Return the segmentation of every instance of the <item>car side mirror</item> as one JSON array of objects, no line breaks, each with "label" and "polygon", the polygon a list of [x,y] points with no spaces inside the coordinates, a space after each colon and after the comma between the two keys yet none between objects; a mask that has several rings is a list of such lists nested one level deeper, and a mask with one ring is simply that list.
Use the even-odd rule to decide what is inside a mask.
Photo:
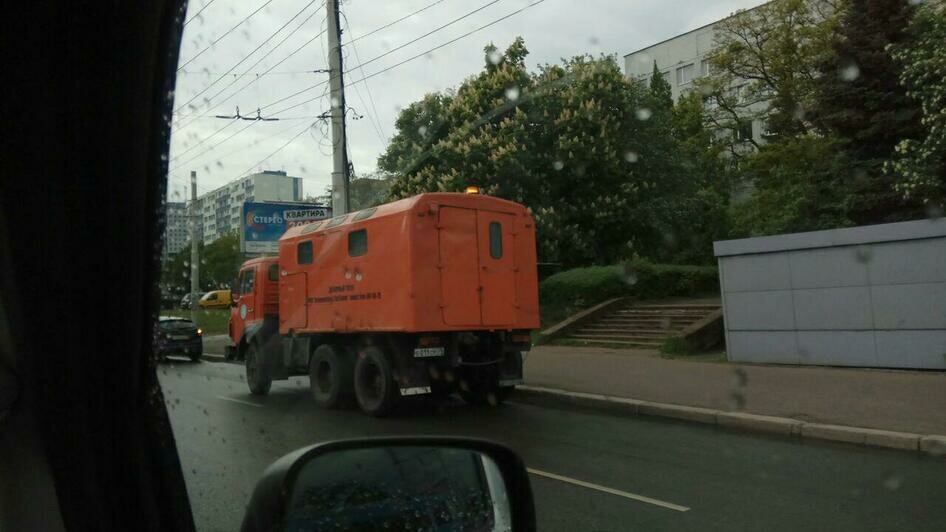
[{"label": "car side mirror", "polygon": [[242,524],[242,531],[363,530],[464,530],[535,531],[534,506],[527,472],[521,459],[510,449],[492,442],[463,438],[433,437],[397,437],[337,441],[305,447],[283,456],[267,468],[254,490]]}]

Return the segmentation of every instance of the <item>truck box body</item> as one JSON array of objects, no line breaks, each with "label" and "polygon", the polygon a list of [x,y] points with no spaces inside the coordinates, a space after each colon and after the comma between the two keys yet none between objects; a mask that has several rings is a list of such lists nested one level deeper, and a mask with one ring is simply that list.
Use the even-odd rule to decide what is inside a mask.
[{"label": "truck box body", "polygon": [[525,207],[497,198],[475,194],[429,193],[288,230],[279,241],[279,333],[283,334],[375,332],[420,332],[536,329],[539,325],[538,292],[534,222]]}]

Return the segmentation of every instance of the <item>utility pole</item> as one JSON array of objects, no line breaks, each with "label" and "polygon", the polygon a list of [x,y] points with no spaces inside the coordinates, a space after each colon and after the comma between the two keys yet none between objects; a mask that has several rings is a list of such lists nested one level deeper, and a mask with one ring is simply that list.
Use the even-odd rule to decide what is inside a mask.
[{"label": "utility pole", "polygon": [[199,291],[199,268],[198,233],[198,221],[200,214],[197,208],[197,182],[196,171],[191,171],[191,192],[190,217],[190,233],[191,247],[190,268],[191,290],[190,304],[192,317],[196,324],[197,305],[196,296]]},{"label": "utility pole", "polygon": [[346,106],[344,92],[343,67],[338,0],[326,0],[328,28],[330,89],[333,153],[332,194],[332,207],[334,217],[349,212],[349,166],[347,150],[345,119]]}]

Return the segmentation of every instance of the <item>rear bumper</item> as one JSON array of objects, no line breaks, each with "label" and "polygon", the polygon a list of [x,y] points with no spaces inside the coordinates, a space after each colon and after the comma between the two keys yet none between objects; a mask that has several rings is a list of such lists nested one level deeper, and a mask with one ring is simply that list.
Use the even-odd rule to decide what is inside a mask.
[{"label": "rear bumper", "polygon": [[176,354],[193,355],[203,353],[202,337],[194,339],[175,341],[166,341],[160,342],[156,345],[155,350],[160,355]]}]

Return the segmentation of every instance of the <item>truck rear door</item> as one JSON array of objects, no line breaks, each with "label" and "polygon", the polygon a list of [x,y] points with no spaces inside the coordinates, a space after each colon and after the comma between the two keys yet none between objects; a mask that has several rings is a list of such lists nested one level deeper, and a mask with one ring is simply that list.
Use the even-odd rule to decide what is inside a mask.
[{"label": "truck rear door", "polygon": [[482,325],[497,326],[514,323],[516,316],[516,284],[514,236],[513,231],[515,218],[512,214],[477,210],[477,221],[479,276]]},{"label": "truck rear door", "polygon": [[514,236],[513,232],[515,217],[508,213],[443,206],[439,210],[440,267],[442,286],[443,315],[445,324],[460,326],[500,326],[514,323],[516,316],[516,288]]},{"label": "truck rear door", "polygon": [[444,324],[460,326],[481,326],[478,246],[472,244],[477,241],[477,215],[475,210],[444,206],[440,208],[438,221],[440,253],[438,266],[441,272],[442,306]]}]

